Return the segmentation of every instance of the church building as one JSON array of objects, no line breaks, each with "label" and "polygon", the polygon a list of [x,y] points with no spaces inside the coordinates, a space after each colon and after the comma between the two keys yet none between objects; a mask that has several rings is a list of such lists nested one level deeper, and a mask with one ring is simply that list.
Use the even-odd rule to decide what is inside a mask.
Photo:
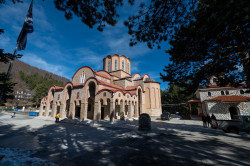
[{"label": "church building", "polygon": [[160,88],[160,83],[155,81],[147,74],[141,75],[137,73],[131,75],[131,66],[132,64],[130,58],[123,55],[107,55],[103,60],[103,70],[95,71],[90,66],[84,66],[78,69],[73,76],[71,82],[67,82],[63,87],[53,86],[48,89],[48,95],[42,98],[40,107],[39,116],[48,116],[55,117],[58,112],[61,118],[78,118],[82,120],[90,119],[95,120],[99,120],[104,119],[108,121],[111,117],[117,119],[129,119],[138,116],[143,113],[147,113],[151,116],[160,116],[162,112]]},{"label": "church building", "polygon": [[188,101],[190,105],[190,112],[192,111],[191,108],[191,104],[195,103],[199,106],[197,107],[198,111],[198,115],[201,114],[210,115],[210,117],[213,113],[217,119],[224,120],[230,120],[236,118],[240,115],[250,116],[250,94],[245,86],[245,85],[236,88],[229,85],[224,87],[220,87],[216,84],[217,80],[216,76],[212,76],[208,79],[210,84],[206,87],[200,88],[195,92],[197,99]]}]

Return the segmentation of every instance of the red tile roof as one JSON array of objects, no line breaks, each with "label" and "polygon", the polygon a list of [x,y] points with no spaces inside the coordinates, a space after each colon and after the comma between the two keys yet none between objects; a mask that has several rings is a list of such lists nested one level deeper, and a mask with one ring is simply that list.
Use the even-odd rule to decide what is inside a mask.
[{"label": "red tile roof", "polygon": [[117,85],[116,85],[109,83],[106,82],[101,80],[98,80],[99,84],[113,88],[123,90],[123,88]]},{"label": "red tile roof", "polygon": [[197,99],[193,100],[189,100],[188,103],[201,103],[201,101]]},{"label": "red tile roof", "polygon": [[250,100],[250,97],[244,96],[239,96],[233,95],[235,96],[219,96],[206,100],[209,101],[215,101],[230,102],[235,102],[233,101],[242,102],[248,102],[246,101]]},{"label": "red tile roof", "polygon": [[83,84],[78,84],[72,83],[73,87],[83,86]]},{"label": "red tile roof", "polygon": [[136,90],[139,85],[135,86],[127,86],[125,90],[129,91],[134,90]]},{"label": "red tile roof", "polygon": [[[209,85],[205,87],[202,88],[224,88],[222,87],[221,87],[216,84],[212,85]],[[231,87],[230,84],[225,85],[227,86],[223,86],[226,87]]]},{"label": "red tile roof", "polygon": [[99,76],[110,80],[110,78],[104,74],[103,74],[99,72],[94,73]]},{"label": "red tile roof", "polygon": [[55,86],[56,91],[57,90],[59,90],[63,89],[63,87]]}]

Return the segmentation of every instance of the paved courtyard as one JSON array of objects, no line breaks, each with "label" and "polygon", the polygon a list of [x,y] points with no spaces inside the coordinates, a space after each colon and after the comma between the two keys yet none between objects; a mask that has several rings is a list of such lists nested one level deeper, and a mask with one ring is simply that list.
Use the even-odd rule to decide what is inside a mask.
[{"label": "paved courtyard", "polygon": [[249,155],[250,153],[250,135],[245,133],[235,134],[227,134],[220,130],[216,130],[209,128],[203,128],[201,121],[172,119],[169,121],[163,121],[152,119],[152,130],[149,132],[139,132],[137,129],[138,120],[131,121],[119,122],[112,124],[105,122],[94,123],[90,121],[88,122],[80,122],[76,120],[65,120],[56,124],[53,118],[33,117],[17,114],[15,118],[10,118],[10,114],[2,112],[0,115],[0,157],[2,156],[1,164],[16,163],[21,163],[24,165],[57,165],[125,165],[225,165],[249,165],[250,161]]}]

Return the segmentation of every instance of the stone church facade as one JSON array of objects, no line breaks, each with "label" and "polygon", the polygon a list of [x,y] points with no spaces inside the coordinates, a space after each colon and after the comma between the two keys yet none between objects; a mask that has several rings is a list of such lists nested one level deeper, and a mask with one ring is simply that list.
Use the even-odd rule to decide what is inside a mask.
[{"label": "stone church facade", "polygon": [[103,59],[103,70],[95,71],[90,66],[84,66],[78,69],[72,77],[72,81],[65,84],[64,87],[53,86],[48,89],[48,96],[42,98],[39,114],[41,116],[50,116],[55,117],[57,113],[60,113],[61,118],[78,118],[82,120],[90,119],[97,120],[105,119],[108,120],[112,117],[119,119],[138,117],[141,113],[147,113],[151,116],[158,116],[162,113],[160,89],[160,83],[153,80],[148,74],[140,75],[138,73],[131,75],[131,59],[123,55],[116,55],[109,55]]},{"label": "stone church facade", "polygon": [[217,119],[228,120],[234,119],[236,115],[246,115],[250,116],[250,93],[246,93],[247,89],[242,86],[237,88],[229,86],[223,87],[221,87],[217,86],[216,82],[217,78],[213,76],[209,78],[210,85],[207,87],[201,88],[196,91],[195,94],[197,98],[196,100],[191,100],[190,99],[189,104],[196,103],[198,104],[198,114],[202,113],[205,114],[209,114],[210,116],[213,114],[215,115]]}]

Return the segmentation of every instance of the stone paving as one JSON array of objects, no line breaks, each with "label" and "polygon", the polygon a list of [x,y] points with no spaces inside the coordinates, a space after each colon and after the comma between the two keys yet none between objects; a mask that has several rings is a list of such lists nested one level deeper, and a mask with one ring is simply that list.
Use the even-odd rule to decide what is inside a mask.
[{"label": "stone paving", "polygon": [[[77,120],[63,120],[59,123],[54,123],[54,118],[48,117],[31,117],[17,114],[15,118],[10,118],[10,113],[0,113],[0,154],[7,149],[16,151],[17,148],[22,151],[32,152],[29,157],[34,159],[35,162],[39,159],[40,165],[51,165],[51,163],[58,165],[154,165],[249,165],[250,161],[249,155],[250,153],[250,135],[245,133],[235,134],[227,134],[220,130],[216,130],[209,128],[202,128],[202,121],[172,119],[169,121],[163,121],[152,118],[152,130],[148,132],[138,131],[138,120],[134,120],[118,121],[112,124],[105,121],[97,122],[89,121],[81,122]],[[28,163],[34,161],[30,159]]]}]

